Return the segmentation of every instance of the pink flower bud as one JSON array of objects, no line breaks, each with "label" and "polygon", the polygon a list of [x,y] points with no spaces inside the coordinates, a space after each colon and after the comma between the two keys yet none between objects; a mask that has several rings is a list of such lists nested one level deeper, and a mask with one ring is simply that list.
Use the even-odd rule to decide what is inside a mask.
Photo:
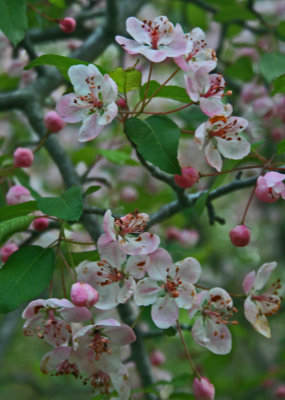
[{"label": "pink flower bud", "polygon": [[48,130],[54,133],[56,133],[63,129],[66,124],[59,116],[56,112],[57,111],[49,111],[45,116],[44,120],[47,131]]},{"label": "pink flower bud", "polygon": [[46,230],[49,224],[49,220],[48,219],[44,217],[39,217],[41,218],[36,218],[32,223],[32,227],[37,231],[42,231]]},{"label": "pink flower bud", "polygon": [[210,383],[209,379],[205,377],[201,377],[201,379],[197,378],[194,379],[193,386],[193,390],[194,398],[197,400],[213,400],[215,396],[215,387]]},{"label": "pink flower bud", "polygon": [[71,299],[73,304],[77,306],[84,307],[84,306],[89,307],[90,307],[97,303],[99,299],[99,295],[97,291],[93,287],[86,283],[84,283],[76,282],[76,283],[72,285],[71,292]]},{"label": "pink flower bud", "polygon": [[177,185],[182,188],[189,188],[191,187],[198,181],[199,177],[199,173],[195,168],[191,167],[184,167],[186,168],[181,168],[182,175],[174,175],[174,180]]},{"label": "pink flower bud", "polygon": [[257,184],[255,194],[259,200],[264,201],[262,202],[272,203],[276,202],[280,197],[285,200],[285,186],[283,182],[285,179],[285,175],[272,171],[267,173],[263,176],[259,176],[257,180]]},{"label": "pink flower bud", "polygon": [[237,247],[242,247],[247,246],[250,240],[250,238],[251,234],[249,229],[244,225],[239,225],[237,226],[231,230],[229,234],[232,244]]},{"label": "pink flower bud", "polygon": [[152,352],[150,356],[150,361],[152,366],[158,366],[165,362],[165,358],[164,354],[160,351],[158,350],[156,350]]},{"label": "pink flower bud", "polygon": [[276,390],[275,394],[277,398],[285,398],[285,384],[282,384],[278,386]]},{"label": "pink flower bud", "polygon": [[25,168],[26,167],[30,167],[33,163],[34,159],[34,155],[32,151],[29,149],[20,147],[16,149],[13,155],[14,157],[14,166],[17,167],[21,167]]},{"label": "pink flower bud", "polygon": [[136,201],[138,197],[138,193],[136,189],[130,186],[127,186],[123,188],[120,194],[121,200],[125,201],[126,202],[132,202]]},{"label": "pink flower bud", "polygon": [[16,244],[12,243],[6,243],[0,250],[0,254],[2,262],[6,262],[13,253],[18,250],[18,246]]},{"label": "pink flower bud", "polygon": [[20,185],[15,185],[10,188],[6,195],[6,201],[8,205],[13,205],[22,203],[31,200],[31,195],[29,190],[24,187]]},{"label": "pink flower bud", "polygon": [[126,108],[127,104],[125,100],[123,98],[119,98],[116,102],[116,103],[118,106],[118,107],[122,108]]},{"label": "pink flower bud", "polygon": [[67,17],[59,21],[59,26],[62,31],[66,33],[71,33],[75,30],[76,26],[76,20],[73,18]]}]

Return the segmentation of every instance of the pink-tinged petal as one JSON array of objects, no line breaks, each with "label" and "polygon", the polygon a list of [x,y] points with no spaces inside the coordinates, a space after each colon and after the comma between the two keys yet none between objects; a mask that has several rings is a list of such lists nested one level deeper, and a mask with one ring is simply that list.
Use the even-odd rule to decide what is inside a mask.
[{"label": "pink-tinged petal", "polygon": [[[183,282],[192,283],[196,283],[200,277],[202,271],[200,263],[194,258],[192,257],[188,257],[183,260],[176,263],[175,264],[177,275]],[[179,268],[179,270],[176,269]]]},{"label": "pink-tinged petal", "polygon": [[57,113],[63,121],[71,123],[76,123],[81,121],[87,115],[89,107],[87,103],[80,101],[75,93],[70,93],[63,96],[59,101],[56,106],[56,111]]},{"label": "pink-tinged petal", "polygon": [[150,261],[149,256],[145,255],[138,255],[136,256],[131,256],[129,257],[125,268],[125,272],[131,274],[134,278],[138,279],[142,279],[150,266]]},{"label": "pink-tinged petal", "polygon": [[76,267],[77,279],[80,282],[88,283],[89,284],[95,288],[98,284],[98,282],[100,282],[98,274],[99,271],[100,273],[101,268],[98,264],[97,262],[83,261]]},{"label": "pink-tinged petal", "polygon": [[218,150],[224,157],[237,160],[237,159],[241,159],[243,158],[250,153],[250,146],[249,142],[245,139],[239,136],[227,136],[227,138],[231,138],[233,140],[229,140],[218,137],[217,138],[216,137]]},{"label": "pink-tinged petal", "polygon": [[148,271],[149,276],[153,279],[159,281],[165,281],[170,269],[173,267],[173,261],[171,256],[165,249],[161,248],[159,248],[149,256],[150,260],[150,267]]},{"label": "pink-tinged petal", "polygon": [[273,196],[279,199],[281,196],[284,200],[285,189],[285,186],[283,182],[277,182],[272,189],[272,192]]},{"label": "pink-tinged petal", "polygon": [[153,321],[158,328],[162,329],[166,329],[176,324],[179,314],[179,309],[176,303],[174,298],[168,295],[164,297],[159,297],[156,301],[152,306],[151,315]]},{"label": "pink-tinged petal", "polygon": [[31,318],[39,313],[40,310],[45,307],[46,303],[46,300],[42,299],[36,299],[38,300],[31,301],[22,313],[22,317],[23,319],[27,319]]},{"label": "pink-tinged petal", "polygon": [[143,22],[138,19],[134,17],[129,17],[126,22],[126,29],[129,34],[139,43],[144,43],[150,45],[151,45],[151,41],[149,33],[147,31],[147,26]]},{"label": "pink-tinged petal", "polygon": [[104,125],[110,124],[117,115],[118,113],[118,107],[115,102],[112,102],[105,108],[103,114],[98,117],[98,124],[101,125],[106,126]]},{"label": "pink-tinged petal", "polygon": [[189,70],[189,67],[187,62],[183,56],[179,56],[174,58],[174,62],[184,71],[185,71],[185,72]]},{"label": "pink-tinged petal", "polygon": [[109,318],[107,319],[101,320],[96,323],[96,326],[101,327],[99,328],[106,327],[120,327],[121,325],[121,323],[115,319],[113,318]]},{"label": "pink-tinged petal", "polygon": [[255,290],[259,290],[263,288],[267,282],[273,270],[276,268],[277,264],[275,261],[274,262],[266,263],[261,266],[258,270],[256,276],[256,278],[254,284],[254,288]]},{"label": "pink-tinged petal", "polygon": [[108,104],[116,101],[118,94],[118,89],[117,85],[114,81],[109,75],[105,74],[104,77],[104,83],[102,89],[102,96],[103,102],[104,104]]},{"label": "pink-tinged petal", "polygon": [[111,266],[116,268],[121,271],[121,267],[125,262],[127,257],[125,253],[120,249],[118,243],[112,240],[106,235],[101,235],[98,240],[97,245],[101,260],[106,260]]},{"label": "pink-tinged petal", "polygon": [[103,228],[107,236],[109,236],[111,240],[116,240],[115,219],[114,221],[114,218],[112,216],[111,210],[107,210],[103,218]]},{"label": "pink-tinged petal", "polygon": [[214,168],[219,172],[221,171],[222,167],[222,158],[219,152],[211,141],[209,141],[205,148],[205,155],[207,163]]},{"label": "pink-tinged petal", "polygon": [[185,80],[185,88],[188,95],[193,102],[198,102],[200,98],[200,94],[196,84],[195,78],[194,77],[190,78],[190,77],[186,75],[184,76]]},{"label": "pink-tinged petal", "polygon": [[176,55],[176,51],[171,52],[175,54],[171,55],[168,53],[171,53],[168,47],[167,46],[167,50],[156,50],[145,46],[141,46],[139,53],[143,55],[150,61],[157,63],[164,61],[167,57],[182,55],[180,51],[177,52],[178,54],[177,53]]},{"label": "pink-tinged petal", "polygon": [[81,64],[79,65],[75,65],[70,67],[68,71],[68,75],[76,93],[81,96],[87,95],[90,91],[90,87],[86,80],[91,77],[96,79],[96,85],[102,85],[103,81],[102,75],[96,66],[92,64],[86,65]]},{"label": "pink-tinged petal", "polygon": [[232,298],[231,297],[226,290],[223,289],[218,287],[217,287],[210,289],[208,292],[208,297],[211,301],[211,305],[217,308],[218,309],[225,309],[229,307],[232,308],[233,304]]},{"label": "pink-tinged petal", "polygon": [[203,123],[196,129],[194,137],[194,141],[198,144],[200,149],[203,147],[205,140],[207,136],[207,123]]},{"label": "pink-tinged petal", "polygon": [[91,312],[85,307],[79,307],[75,306],[72,308],[64,308],[60,310],[59,310],[61,314],[63,319],[67,322],[83,322],[88,320],[89,319],[93,318],[93,316]]},{"label": "pink-tinged petal", "polygon": [[209,344],[210,341],[207,335],[205,325],[202,316],[198,316],[196,319],[191,331],[193,339],[199,345],[205,347]]},{"label": "pink-tinged petal", "polygon": [[252,301],[250,296],[248,296],[244,304],[244,311],[246,319],[250,322],[255,330],[259,333],[267,338],[271,338],[271,331],[266,316],[263,314],[259,303],[257,302]]},{"label": "pink-tinged petal", "polygon": [[118,294],[118,298],[117,299],[119,303],[126,303],[132,296],[135,290],[136,284],[135,280],[131,277],[127,278],[125,278],[124,281],[123,285],[120,289]]},{"label": "pink-tinged petal", "polygon": [[46,353],[42,359],[40,367],[41,371],[45,374],[49,374],[53,372],[57,372],[57,369],[61,363],[69,358],[71,350],[71,348],[67,346],[60,346],[62,347],[58,347],[47,353]]},{"label": "pink-tinged petal", "polygon": [[167,46],[166,48],[165,46],[165,50],[167,57],[175,57],[180,56],[185,54],[187,50],[187,45],[184,41],[182,38],[182,40],[178,38]]},{"label": "pink-tinged petal", "polygon": [[257,180],[257,184],[255,192],[256,197],[261,201],[269,203],[273,203],[277,201],[278,199],[278,197],[274,197],[273,195],[273,191],[274,190],[270,191],[264,176],[259,176]]},{"label": "pink-tinged petal", "polygon": [[114,283],[106,285],[100,286],[102,285],[98,285],[96,288],[99,294],[99,301],[97,302],[95,307],[101,310],[108,310],[117,306],[118,304],[118,299],[120,288],[120,282],[114,282]]},{"label": "pink-tinged petal", "polygon": [[208,318],[207,317],[206,324],[206,334],[209,339],[209,343],[206,346],[207,349],[211,351],[215,354],[223,355],[227,354],[231,351],[232,345],[232,339],[231,334],[229,330],[226,325],[222,324],[216,324],[216,322]]},{"label": "pink-tinged petal", "polygon": [[269,172],[264,175],[264,179],[266,182],[268,186],[268,187],[272,187],[276,184],[283,181],[285,179],[285,175],[277,172],[272,171],[270,172]]},{"label": "pink-tinged petal", "polygon": [[222,103],[219,99],[211,98],[206,98],[202,97],[201,99],[200,97],[200,107],[203,113],[210,117],[214,117],[216,115],[222,115],[224,112],[225,104]]},{"label": "pink-tinged petal", "polygon": [[256,273],[255,275],[255,271],[250,271],[245,277],[243,281],[243,287],[245,294],[248,294],[252,288],[254,284]]},{"label": "pink-tinged petal", "polygon": [[47,334],[46,332],[43,337],[45,341],[51,345],[56,347],[64,345],[68,343],[70,339],[71,336],[70,331],[70,326],[65,325],[65,324],[58,320],[56,320],[56,324],[54,321],[53,324],[49,326]]},{"label": "pink-tinged petal", "polygon": [[202,306],[202,305],[204,302],[204,300],[208,299],[208,291],[204,290],[196,294],[195,300],[195,304],[189,309],[188,314],[190,319],[191,319],[196,315],[197,311],[201,310]]},{"label": "pink-tinged petal", "polygon": [[148,232],[144,232],[137,237],[133,237],[129,235],[126,235],[125,238],[120,240],[119,244],[121,248],[126,254],[131,255],[147,255],[153,253],[158,247],[160,243],[160,238],[156,235]]},{"label": "pink-tinged petal", "polygon": [[134,301],[136,305],[141,306],[143,305],[146,306],[154,303],[161,289],[157,284],[157,282],[149,278],[144,278],[143,280],[139,281],[135,290],[134,295]]},{"label": "pink-tinged petal", "polygon": [[78,141],[80,142],[84,142],[92,140],[98,136],[102,131],[105,127],[103,125],[99,125],[98,120],[99,115],[97,111],[94,113],[89,115],[88,117],[84,118],[83,123],[80,128]]},{"label": "pink-tinged petal", "polygon": [[110,338],[111,345],[116,345],[121,346],[129,344],[135,341],[136,340],[136,336],[132,328],[125,324],[120,324],[120,326],[110,326],[103,329],[103,334]]},{"label": "pink-tinged petal", "polygon": [[195,300],[196,293],[195,288],[192,284],[187,282],[183,282],[178,288],[179,296],[175,298],[176,303],[179,308],[188,309],[192,307]]},{"label": "pink-tinged petal", "polygon": [[121,36],[116,36],[115,38],[116,42],[122,46],[122,48],[130,54],[132,55],[141,53],[141,50],[144,49],[145,46],[140,44],[134,40],[128,39]]},{"label": "pink-tinged petal", "polygon": [[110,373],[110,377],[112,382],[115,389],[118,393],[119,397],[119,400],[126,400],[130,398],[130,390],[131,392],[129,377],[127,368],[123,365],[121,365],[119,369],[115,372],[114,373]]}]

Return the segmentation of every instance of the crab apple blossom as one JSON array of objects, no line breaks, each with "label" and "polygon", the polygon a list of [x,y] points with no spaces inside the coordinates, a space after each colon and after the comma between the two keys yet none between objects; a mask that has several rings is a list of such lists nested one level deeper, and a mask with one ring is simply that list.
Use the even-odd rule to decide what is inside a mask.
[{"label": "crab apple blossom", "polygon": [[158,366],[164,363],[165,361],[165,356],[162,352],[158,350],[155,350],[151,353],[150,357],[150,361],[152,366]]},{"label": "crab apple blossom", "polygon": [[193,186],[199,179],[199,171],[196,169],[192,167],[184,167],[182,168],[181,169],[181,175],[174,175],[174,180],[177,185],[182,188],[189,188]]},{"label": "crab apple blossom", "polygon": [[183,246],[193,246],[197,243],[199,239],[199,235],[198,231],[191,229],[184,229],[180,230],[175,227],[169,227],[166,232],[166,237],[168,241],[176,240]]},{"label": "crab apple blossom", "polygon": [[168,57],[178,57],[186,53],[188,47],[189,47],[184,39],[184,34],[180,24],[173,25],[165,16],[160,16],[148,21],[147,20],[141,21],[134,17],[128,18],[126,22],[126,30],[134,40],[128,39],[121,36],[116,36],[115,39],[123,48],[126,51],[130,54],[141,54],[151,61],[157,63],[164,61]]},{"label": "crab apple blossom", "polygon": [[76,27],[76,21],[75,19],[70,17],[67,17],[59,21],[59,26],[60,28],[63,32],[68,34],[74,32],[74,31]]},{"label": "crab apple blossom", "polygon": [[189,69],[188,61],[192,59],[193,57],[197,56],[197,54],[207,46],[205,33],[204,33],[202,29],[198,28],[194,28],[190,33],[184,34],[184,39],[186,43],[187,47],[186,51],[185,51],[184,55],[177,57],[174,58],[175,63],[183,70],[186,71]]},{"label": "crab apple blossom", "polygon": [[19,249],[17,245],[14,243],[7,243],[1,247],[0,252],[1,259],[4,263],[8,260],[11,255]]},{"label": "crab apple blossom", "polygon": [[278,293],[281,287],[280,280],[271,285],[267,291],[263,293],[260,292],[267,282],[272,272],[277,266],[277,262],[269,262],[271,263],[266,263],[261,266],[256,273],[252,271],[246,275],[243,282],[243,286],[245,294],[248,295],[244,304],[244,311],[246,319],[250,322],[255,330],[267,338],[271,338],[271,333],[267,317],[274,314],[279,310],[281,302],[281,298]]},{"label": "crab apple blossom", "polygon": [[199,378],[195,377],[193,383],[193,392],[195,400],[213,400],[215,397],[215,389],[214,385],[210,382],[208,378],[204,377]]},{"label": "crab apple blossom", "polygon": [[106,74],[103,76],[97,67],[92,64],[87,65],[79,65],[71,66],[68,71],[68,75],[76,93],[70,93],[63,96],[56,105],[56,110],[59,115],[65,122],[74,123],[82,121],[83,123],[79,131],[79,142],[89,141],[95,138],[101,133],[105,126],[111,123],[118,113],[118,108],[116,101],[118,89],[116,83]]},{"label": "crab apple blossom", "polygon": [[246,139],[239,135],[248,125],[248,121],[243,118],[231,116],[232,106],[226,108],[224,115],[218,115],[211,118],[206,122],[200,125],[196,130],[194,140],[198,144],[200,149],[204,148],[206,160],[208,164],[220,172],[222,168],[222,159],[221,155],[230,159],[241,159],[247,155],[250,151],[250,145]]},{"label": "crab apple blossom", "polygon": [[285,185],[282,181],[285,179],[285,175],[277,172],[272,171],[267,173],[263,176],[259,176],[257,180],[257,185],[255,190],[255,194],[258,199],[264,202],[268,203],[272,203],[277,202],[280,197],[285,200]]},{"label": "crab apple blossom", "polygon": [[19,185],[14,185],[16,186],[12,186],[8,191],[6,195],[6,201],[8,205],[13,205],[22,203],[31,200],[31,196],[30,191],[23,186]]},{"label": "crab apple blossom", "polygon": [[[160,241],[159,237],[153,233],[143,232],[146,227],[150,217],[146,214],[135,211],[120,218],[113,219],[110,209],[106,211],[103,220],[103,228],[105,232],[103,236],[105,241],[114,241],[118,242],[119,248],[128,255],[146,255],[152,253],[158,248]],[[131,236],[131,234],[139,234],[136,236]]]},{"label": "crab apple blossom", "polygon": [[195,258],[189,257],[174,264],[171,255],[165,250],[160,248],[149,256],[150,260],[150,266],[148,270],[149,277],[143,279],[138,282],[134,295],[134,300],[137,305],[142,306],[152,305],[151,315],[154,322],[160,329],[165,329],[175,325],[177,319],[179,314],[179,308],[190,309],[195,301],[196,291],[194,285],[199,279],[201,272],[201,267],[199,263]]},{"label": "crab apple blossom", "polygon": [[37,231],[44,231],[48,228],[49,224],[49,222],[48,218],[44,217],[41,217],[34,219],[32,223],[32,228],[36,230]]},{"label": "crab apple blossom", "polygon": [[216,287],[209,290],[198,293],[195,305],[189,310],[189,315],[191,319],[195,316],[195,321],[191,331],[193,338],[197,344],[205,347],[213,353],[222,355],[230,353],[232,346],[232,340],[230,332],[227,325],[232,324],[237,324],[237,322],[232,320],[233,314],[236,310],[233,306],[232,298],[224,289]]},{"label": "crab apple blossom", "polygon": [[251,233],[249,229],[244,225],[237,225],[236,227],[232,229],[229,233],[230,239],[233,245],[237,247],[244,247],[248,245],[250,241]]},{"label": "crab apple blossom", "polygon": [[86,283],[77,282],[72,285],[71,290],[71,300],[74,305],[82,307],[91,307],[97,303],[99,299],[99,295],[98,293],[93,287]]},{"label": "crab apple blossom", "polygon": [[48,131],[55,133],[57,133],[64,128],[66,124],[60,117],[57,113],[57,112],[53,110],[46,113],[44,120],[45,126]]},{"label": "crab apple blossom", "polygon": [[34,155],[32,151],[30,149],[18,147],[15,151],[13,155],[14,159],[14,166],[17,167],[24,167],[22,168],[30,167],[33,163],[34,159]]}]

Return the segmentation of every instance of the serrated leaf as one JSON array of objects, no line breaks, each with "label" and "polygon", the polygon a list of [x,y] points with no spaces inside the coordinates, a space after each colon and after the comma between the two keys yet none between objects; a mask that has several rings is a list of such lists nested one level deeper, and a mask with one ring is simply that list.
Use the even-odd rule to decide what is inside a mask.
[{"label": "serrated leaf", "polygon": [[162,170],[171,174],[179,174],[181,171],[177,159],[178,149],[178,145],[180,134],[180,129],[172,120],[164,116],[153,116],[142,121],[142,120],[136,118],[128,119],[125,125],[126,132],[131,141],[137,146],[138,151],[144,159],[159,167]]},{"label": "serrated leaf", "polygon": [[130,91],[134,89],[137,89],[141,87],[141,72],[135,69],[136,68],[127,69],[123,70],[122,68],[117,68],[116,70],[109,73],[110,77],[115,81],[118,87],[119,92],[125,93]]},{"label": "serrated leaf", "polygon": [[100,188],[101,190],[101,186],[93,185],[94,186],[90,186],[83,195],[83,197],[85,197],[99,190]]},{"label": "serrated leaf", "polygon": [[[44,65],[51,65],[57,68],[64,77],[65,79],[69,80],[68,73],[67,73],[69,68],[74,65],[78,65],[81,64],[85,65],[89,65],[90,63],[88,62],[73,58],[63,56],[59,55],[47,54],[39,57],[35,59],[27,65],[27,66],[23,69],[28,70],[34,67]],[[105,73],[105,70],[101,67],[97,65],[96,66],[99,70],[101,73]]]},{"label": "serrated leaf", "polygon": [[0,271],[0,312],[5,313],[9,312],[16,308],[22,303],[31,300],[40,295],[47,286],[51,280],[55,261],[54,253],[52,249],[45,249],[38,246],[24,246],[10,256],[8,260]]},{"label": "serrated leaf", "polygon": [[[190,103],[191,101],[184,88],[177,86],[172,85],[168,86],[165,86],[161,88],[161,89],[154,97],[168,98],[174,100],[185,103]],[[147,94],[147,98],[151,97],[156,90],[162,85],[157,82],[152,80],[153,81],[150,81]],[[143,99],[145,94],[146,87],[145,83],[140,90],[140,98]]]},{"label": "serrated leaf", "polygon": [[0,222],[8,220],[17,217],[21,216],[25,216],[28,214],[37,210],[37,205],[36,201],[28,201],[30,202],[26,202],[19,204],[13,205],[0,208]]},{"label": "serrated leaf", "polygon": [[268,83],[272,82],[275,79],[281,75],[285,73],[285,55],[277,52],[273,53],[269,53],[262,55],[259,62],[259,66],[260,72]]},{"label": "serrated leaf", "polygon": [[285,93],[285,74],[283,74],[273,81],[273,85],[272,96],[273,96],[278,93]]},{"label": "serrated leaf", "polygon": [[23,38],[28,27],[27,21],[26,10],[26,0],[0,0],[0,30],[7,36],[15,47]]},{"label": "serrated leaf", "polygon": [[79,220],[83,210],[82,207],[82,198],[81,193],[79,187],[73,186],[62,194],[60,197],[44,197],[37,200],[37,205],[39,210],[40,210],[45,214],[52,216],[54,216],[66,221],[77,221]]},{"label": "serrated leaf", "polygon": [[33,220],[34,220],[35,216],[31,215],[27,215],[29,216],[21,216],[6,220],[1,223],[0,224],[0,246],[4,243],[12,236],[17,232],[21,232],[27,229]]},{"label": "serrated leaf", "polygon": [[98,153],[99,153],[109,161],[116,164],[123,165],[134,165],[134,166],[138,165],[138,163],[130,158],[130,154],[120,150],[119,150],[99,149],[98,148]]},{"label": "serrated leaf", "polygon": [[283,140],[278,143],[277,152],[278,155],[285,153],[285,139]]}]

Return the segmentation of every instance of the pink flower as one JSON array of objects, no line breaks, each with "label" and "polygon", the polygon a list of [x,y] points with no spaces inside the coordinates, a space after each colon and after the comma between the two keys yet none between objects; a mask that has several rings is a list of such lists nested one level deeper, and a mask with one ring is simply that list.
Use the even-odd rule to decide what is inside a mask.
[{"label": "pink flower", "polygon": [[244,292],[249,296],[245,299],[244,307],[245,317],[252,325],[255,330],[267,338],[271,338],[271,333],[267,318],[269,316],[276,313],[280,307],[281,299],[278,292],[281,287],[279,281],[275,282],[265,293],[260,294],[261,289],[265,286],[272,272],[277,266],[277,262],[271,262],[262,265],[257,272],[252,271],[245,276],[243,283]]},{"label": "pink flower", "polygon": [[232,109],[230,105],[227,105],[224,115],[215,116],[211,118],[206,122],[200,125],[195,132],[195,142],[199,144],[200,149],[204,148],[207,163],[218,171],[221,171],[222,167],[222,154],[225,158],[234,159],[241,159],[247,155],[250,151],[250,145],[246,139],[239,135],[248,125],[248,121],[243,118],[230,116]]},{"label": "pink flower", "polygon": [[182,70],[186,71],[189,69],[188,62],[190,60],[194,57],[207,46],[205,34],[200,28],[194,28],[191,32],[184,35],[184,41],[186,42],[187,48],[185,54],[181,56],[173,58],[175,62]]},{"label": "pink flower", "polygon": [[150,361],[152,366],[158,366],[164,363],[165,361],[165,356],[162,352],[158,350],[155,350],[151,353],[150,357]]},{"label": "pink flower", "polygon": [[57,103],[56,110],[59,115],[65,122],[74,123],[84,121],[79,131],[79,141],[83,142],[91,140],[97,137],[102,131],[105,125],[111,123],[118,113],[118,108],[116,104],[117,92],[117,84],[106,74],[102,75],[95,65],[89,64],[88,66],[84,65],[76,65],[69,68],[68,73],[70,80],[73,85],[75,92],[64,95],[62,99]]},{"label": "pink flower", "polygon": [[189,188],[193,186],[199,179],[199,171],[196,169],[192,167],[183,167],[185,168],[181,168],[181,176],[179,175],[174,175],[174,180],[177,185],[182,188]]},{"label": "pink flower", "polygon": [[16,244],[12,243],[7,243],[1,247],[0,251],[1,261],[5,263],[9,258],[12,254],[18,250],[18,246]]},{"label": "pink flower", "polygon": [[[104,215],[103,224],[103,228],[105,232],[104,238],[105,242],[112,241],[117,241],[120,249],[127,254],[132,255],[146,255],[152,253],[158,248],[160,241],[159,237],[157,235],[147,232],[143,232],[149,220],[149,216],[144,213],[135,212],[127,214],[123,217],[114,219],[109,209]],[[139,234],[136,236],[131,236],[131,234]]]},{"label": "pink flower", "polygon": [[196,304],[189,311],[189,315],[191,319],[195,316],[195,321],[191,333],[196,343],[206,348],[216,354],[227,354],[231,351],[232,345],[232,340],[230,332],[227,325],[238,323],[235,321],[231,321],[233,314],[236,310],[233,306],[232,300],[229,294],[223,289],[218,287],[209,290],[200,292],[197,296]]},{"label": "pink flower", "polygon": [[25,168],[26,167],[30,167],[33,163],[34,159],[34,155],[32,151],[30,149],[18,147],[15,151],[13,155],[14,157],[14,166],[17,167],[21,167]]},{"label": "pink flower", "polygon": [[267,95],[267,91],[265,86],[261,85],[257,85],[256,82],[252,82],[242,86],[241,98],[244,103],[249,103],[251,102],[258,97]]},{"label": "pink flower", "polygon": [[247,246],[250,240],[250,238],[251,234],[249,229],[244,225],[238,225],[230,231],[229,235],[230,237],[230,239],[233,245],[237,247],[242,247]]},{"label": "pink flower", "polygon": [[280,384],[282,385],[279,385],[276,389],[275,393],[276,397],[281,398],[285,398],[285,384]]},{"label": "pink flower", "polygon": [[70,17],[67,17],[59,21],[59,26],[62,31],[69,34],[70,33],[71,33],[75,30],[76,26],[76,21],[75,19]]},{"label": "pink flower", "polygon": [[214,385],[210,382],[208,378],[204,377],[199,378],[195,377],[193,383],[193,390],[194,398],[197,400],[213,400],[215,397],[215,389]]},{"label": "pink flower", "polygon": [[47,218],[43,217],[38,217],[40,218],[36,218],[32,223],[32,227],[37,231],[44,231],[48,228],[49,224],[49,220]]},{"label": "pink flower", "polygon": [[163,16],[159,16],[152,21],[141,21],[134,17],[127,18],[126,25],[127,32],[136,40],[127,39],[121,36],[116,36],[115,39],[129,54],[142,54],[149,60],[153,62],[162,62],[168,57],[177,57],[185,54],[187,47],[184,37],[183,31],[180,25],[178,24],[174,27],[172,23],[168,21],[167,17]]},{"label": "pink flower", "polygon": [[175,324],[179,314],[179,308],[190,309],[194,302],[196,294],[195,288],[193,284],[199,279],[201,272],[201,267],[198,261],[194,258],[188,257],[181,261],[174,264],[170,254],[165,250],[160,248],[150,255],[150,266],[148,269],[149,278],[145,278],[138,282],[134,295],[134,300],[137,305],[152,305],[151,315],[154,322],[160,329],[166,329]]},{"label": "pink flower", "polygon": [[6,201],[8,205],[13,205],[22,203],[31,200],[31,195],[29,190],[24,187],[20,185],[15,185],[10,188],[6,195]]},{"label": "pink flower", "polygon": [[257,182],[257,186],[255,192],[258,199],[264,202],[271,203],[275,203],[280,197],[285,200],[285,186],[283,182],[285,175],[272,171],[267,173],[263,176],[259,176]]},{"label": "pink flower", "polygon": [[50,111],[45,115],[44,120],[45,126],[47,130],[53,132],[53,133],[57,133],[64,128],[66,124],[59,116],[56,111]]},{"label": "pink flower", "polygon": [[129,203],[136,201],[138,198],[138,194],[137,190],[133,187],[129,186],[125,186],[122,190],[120,194],[121,199],[126,202],[131,202]]},{"label": "pink flower", "polygon": [[97,291],[93,287],[86,283],[77,282],[71,286],[71,299],[73,304],[80,307],[91,307],[97,303],[99,299],[99,295]]},{"label": "pink flower", "polygon": [[199,239],[199,235],[198,231],[194,230],[184,229],[180,230],[175,227],[169,227],[166,232],[166,236],[168,240],[176,240],[183,246],[188,246],[192,247],[193,246],[197,243]]},{"label": "pink flower", "polygon": [[271,98],[265,96],[256,99],[253,104],[253,111],[259,116],[265,118],[271,117],[274,113],[275,106],[274,103]]}]

